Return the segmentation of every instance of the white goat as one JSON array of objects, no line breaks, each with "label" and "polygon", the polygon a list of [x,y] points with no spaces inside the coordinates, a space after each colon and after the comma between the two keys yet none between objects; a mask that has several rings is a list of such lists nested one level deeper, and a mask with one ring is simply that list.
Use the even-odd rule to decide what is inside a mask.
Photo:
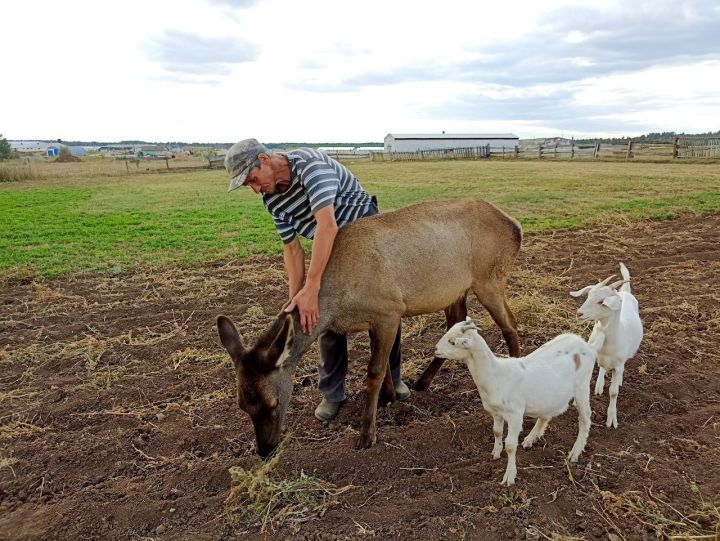
[{"label": "white goat", "polygon": [[605,339],[598,352],[597,362],[600,368],[595,387],[595,394],[601,395],[603,391],[605,373],[612,370],[612,379],[609,391],[610,398],[607,414],[606,426],[617,428],[617,397],[622,384],[625,362],[634,356],[638,349],[643,337],[643,327],[639,314],[638,302],[631,292],[629,271],[621,261],[620,268],[622,279],[610,285],[606,284],[615,276],[611,276],[597,284],[584,287],[580,290],[569,293],[576,298],[587,293],[587,298],[577,312],[581,319],[596,321],[589,340],[591,344],[598,333],[602,333]]},{"label": "white goat", "polygon": [[[525,449],[531,447],[536,440],[542,436],[550,420],[566,411],[570,400],[574,398],[579,420],[579,433],[569,456],[572,462],[576,461],[584,448],[588,437],[591,423],[590,394],[590,382],[597,351],[577,335],[571,334],[560,335],[523,358],[496,357],[480,335],[472,319],[467,318],[465,322],[454,324],[436,345],[436,357],[465,361],[479,390],[484,409],[493,416],[495,441],[492,454],[493,460],[501,457],[504,423],[507,422],[508,430],[505,445],[508,461],[502,484],[513,485],[516,477],[516,450],[524,414],[538,419],[535,425],[522,444]],[[599,335],[595,340],[603,340]]]}]

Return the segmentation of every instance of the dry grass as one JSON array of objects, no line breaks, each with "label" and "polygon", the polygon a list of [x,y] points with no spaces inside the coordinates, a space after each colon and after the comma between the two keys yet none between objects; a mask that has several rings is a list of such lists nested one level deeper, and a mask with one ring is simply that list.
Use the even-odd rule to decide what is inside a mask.
[{"label": "dry grass", "polygon": [[33,166],[21,163],[12,163],[10,164],[0,164],[0,183],[7,182],[15,182],[31,180],[36,180],[40,178],[37,169]]},{"label": "dry grass", "polygon": [[0,424],[0,441],[12,439],[42,432],[46,430],[46,428],[36,425],[31,422],[24,420],[19,415],[12,415],[9,420],[5,421]]},{"label": "dry grass", "polygon": [[[681,512],[671,504],[653,495],[650,489],[646,487],[644,495],[637,491],[629,492],[618,495],[608,491],[601,491],[601,503],[606,512],[618,519],[629,519],[641,524],[648,530],[653,532],[659,538],[667,538],[673,540],[716,540],[720,538],[720,502],[705,502],[701,496],[699,509],[686,513]],[[697,488],[695,492],[699,495]]]},{"label": "dry grass", "polygon": [[232,366],[228,355],[220,351],[211,352],[191,347],[188,347],[181,350],[176,351],[172,353],[168,361],[174,370],[178,370],[185,366],[196,364],[208,365],[214,367],[218,367],[222,366],[227,367]]},{"label": "dry grass", "polygon": [[322,517],[329,508],[337,503],[337,496],[354,487],[350,485],[340,488],[319,479],[307,475],[301,470],[298,477],[289,479],[275,479],[269,475],[280,460],[281,449],[270,460],[251,470],[236,466],[230,468],[231,482],[230,492],[226,502],[226,512],[230,522],[248,524],[260,527],[260,532],[265,532],[269,529],[275,531],[281,524],[306,522],[314,517]]},{"label": "dry grass", "polygon": [[30,163],[20,160],[15,160],[0,166],[0,182],[32,180],[113,177],[131,175],[168,172],[193,169],[202,170],[207,167],[207,161],[200,157],[187,157],[183,156],[170,159],[166,165],[165,160],[153,160],[127,161],[120,159],[101,157],[86,157],[77,161],[65,162],[40,158],[30,158]]}]

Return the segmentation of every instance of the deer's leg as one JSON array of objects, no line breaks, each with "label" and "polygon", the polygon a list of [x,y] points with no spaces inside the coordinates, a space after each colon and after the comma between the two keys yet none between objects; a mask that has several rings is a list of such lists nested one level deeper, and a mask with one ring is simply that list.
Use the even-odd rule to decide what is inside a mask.
[{"label": "deer's leg", "polygon": [[519,337],[517,330],[517,321],[508,304],[504,294],[504,288],[497,284],[484,284],[480,287],[473,289],[480,302],[490,314],[492,318],[501,329],[504,339],[508,346],[510,356],[515,357],[520,357]]},{"label": "deer's leg", "polygon": [[[444,309],[446,320],[446,329],[448,329],[460,321],[464,321],[467,315],[466,298],[463,296],[454,303]],[[418,380],[414,383],[414,389],[422,391],[428,389],[433,379],[445,361],[446,360],[435,356],[432,361],[424,371]]]},{"label": "deer's leg", "polygon": [[388,405],[394,401],[396,396],[389,363],[388,363],[385,370],[385,374],[383,380],[380,394],[379,403],[384,406]]},{"label": "deer's leg", "polygon": [[365,406],[362,417],[360,433],[357,444],[357,448],[369,448],[376,442],[376,419],[378,399],[383,381],[389,374],[389,357],[396,335],[398,322],[393,322],[371,329],[371,354],[367,372],[367,386]]}]

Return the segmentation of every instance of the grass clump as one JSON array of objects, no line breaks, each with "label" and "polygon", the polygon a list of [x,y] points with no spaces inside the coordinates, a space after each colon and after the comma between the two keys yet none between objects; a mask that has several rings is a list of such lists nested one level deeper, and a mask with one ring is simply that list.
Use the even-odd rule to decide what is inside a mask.
[{"label": "grass clump", "polygon": [[351,485],[340,488],[317,478],[307,475],[301,470],[298,477],[283,479],[273,478],[270,474],[279,461],[282,452],[278,450],[272,459],[251,470],[246,470],[239,466],[230,467],[231,487],[226,503],[226,512],[231,522],[260,527],[260,531],[264,532],[270,529],[274,531],[283,524],[307,522],[315,517],[322,517],[330,507],[337,503],[336,496],[350,489]]},{"label": "grass clump", "polygon": [[699,509],[684,514],[671,504],[654,496],[648,491],[647,498],[635,492],[618,495],[608,491],[601,491],[603,507],[612,515],[618,518],[627,518],[637,521],[659,538],[675,540],[715,540],[720,538],[720,502],[707,502],[701,498]]},{"label": "grass clump", "polygon": [[30,166],[22,164],[0,164],[0,183],[25,181],[30,180],[36,180],[39,178],[36,170]]}]

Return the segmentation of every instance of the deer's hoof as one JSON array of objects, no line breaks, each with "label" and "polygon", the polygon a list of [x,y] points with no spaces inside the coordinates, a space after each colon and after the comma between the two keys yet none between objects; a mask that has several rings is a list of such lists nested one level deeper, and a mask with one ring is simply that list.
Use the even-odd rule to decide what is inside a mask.
[{"label": "deer's hoof", "polygon": [[361,449],[366,449],[372,447],[376,442],[376,437],[374,434],[370,436],[371,435],[363,435],[361,434],[358,438],[356,445],[356,449],[360,450]]}]

